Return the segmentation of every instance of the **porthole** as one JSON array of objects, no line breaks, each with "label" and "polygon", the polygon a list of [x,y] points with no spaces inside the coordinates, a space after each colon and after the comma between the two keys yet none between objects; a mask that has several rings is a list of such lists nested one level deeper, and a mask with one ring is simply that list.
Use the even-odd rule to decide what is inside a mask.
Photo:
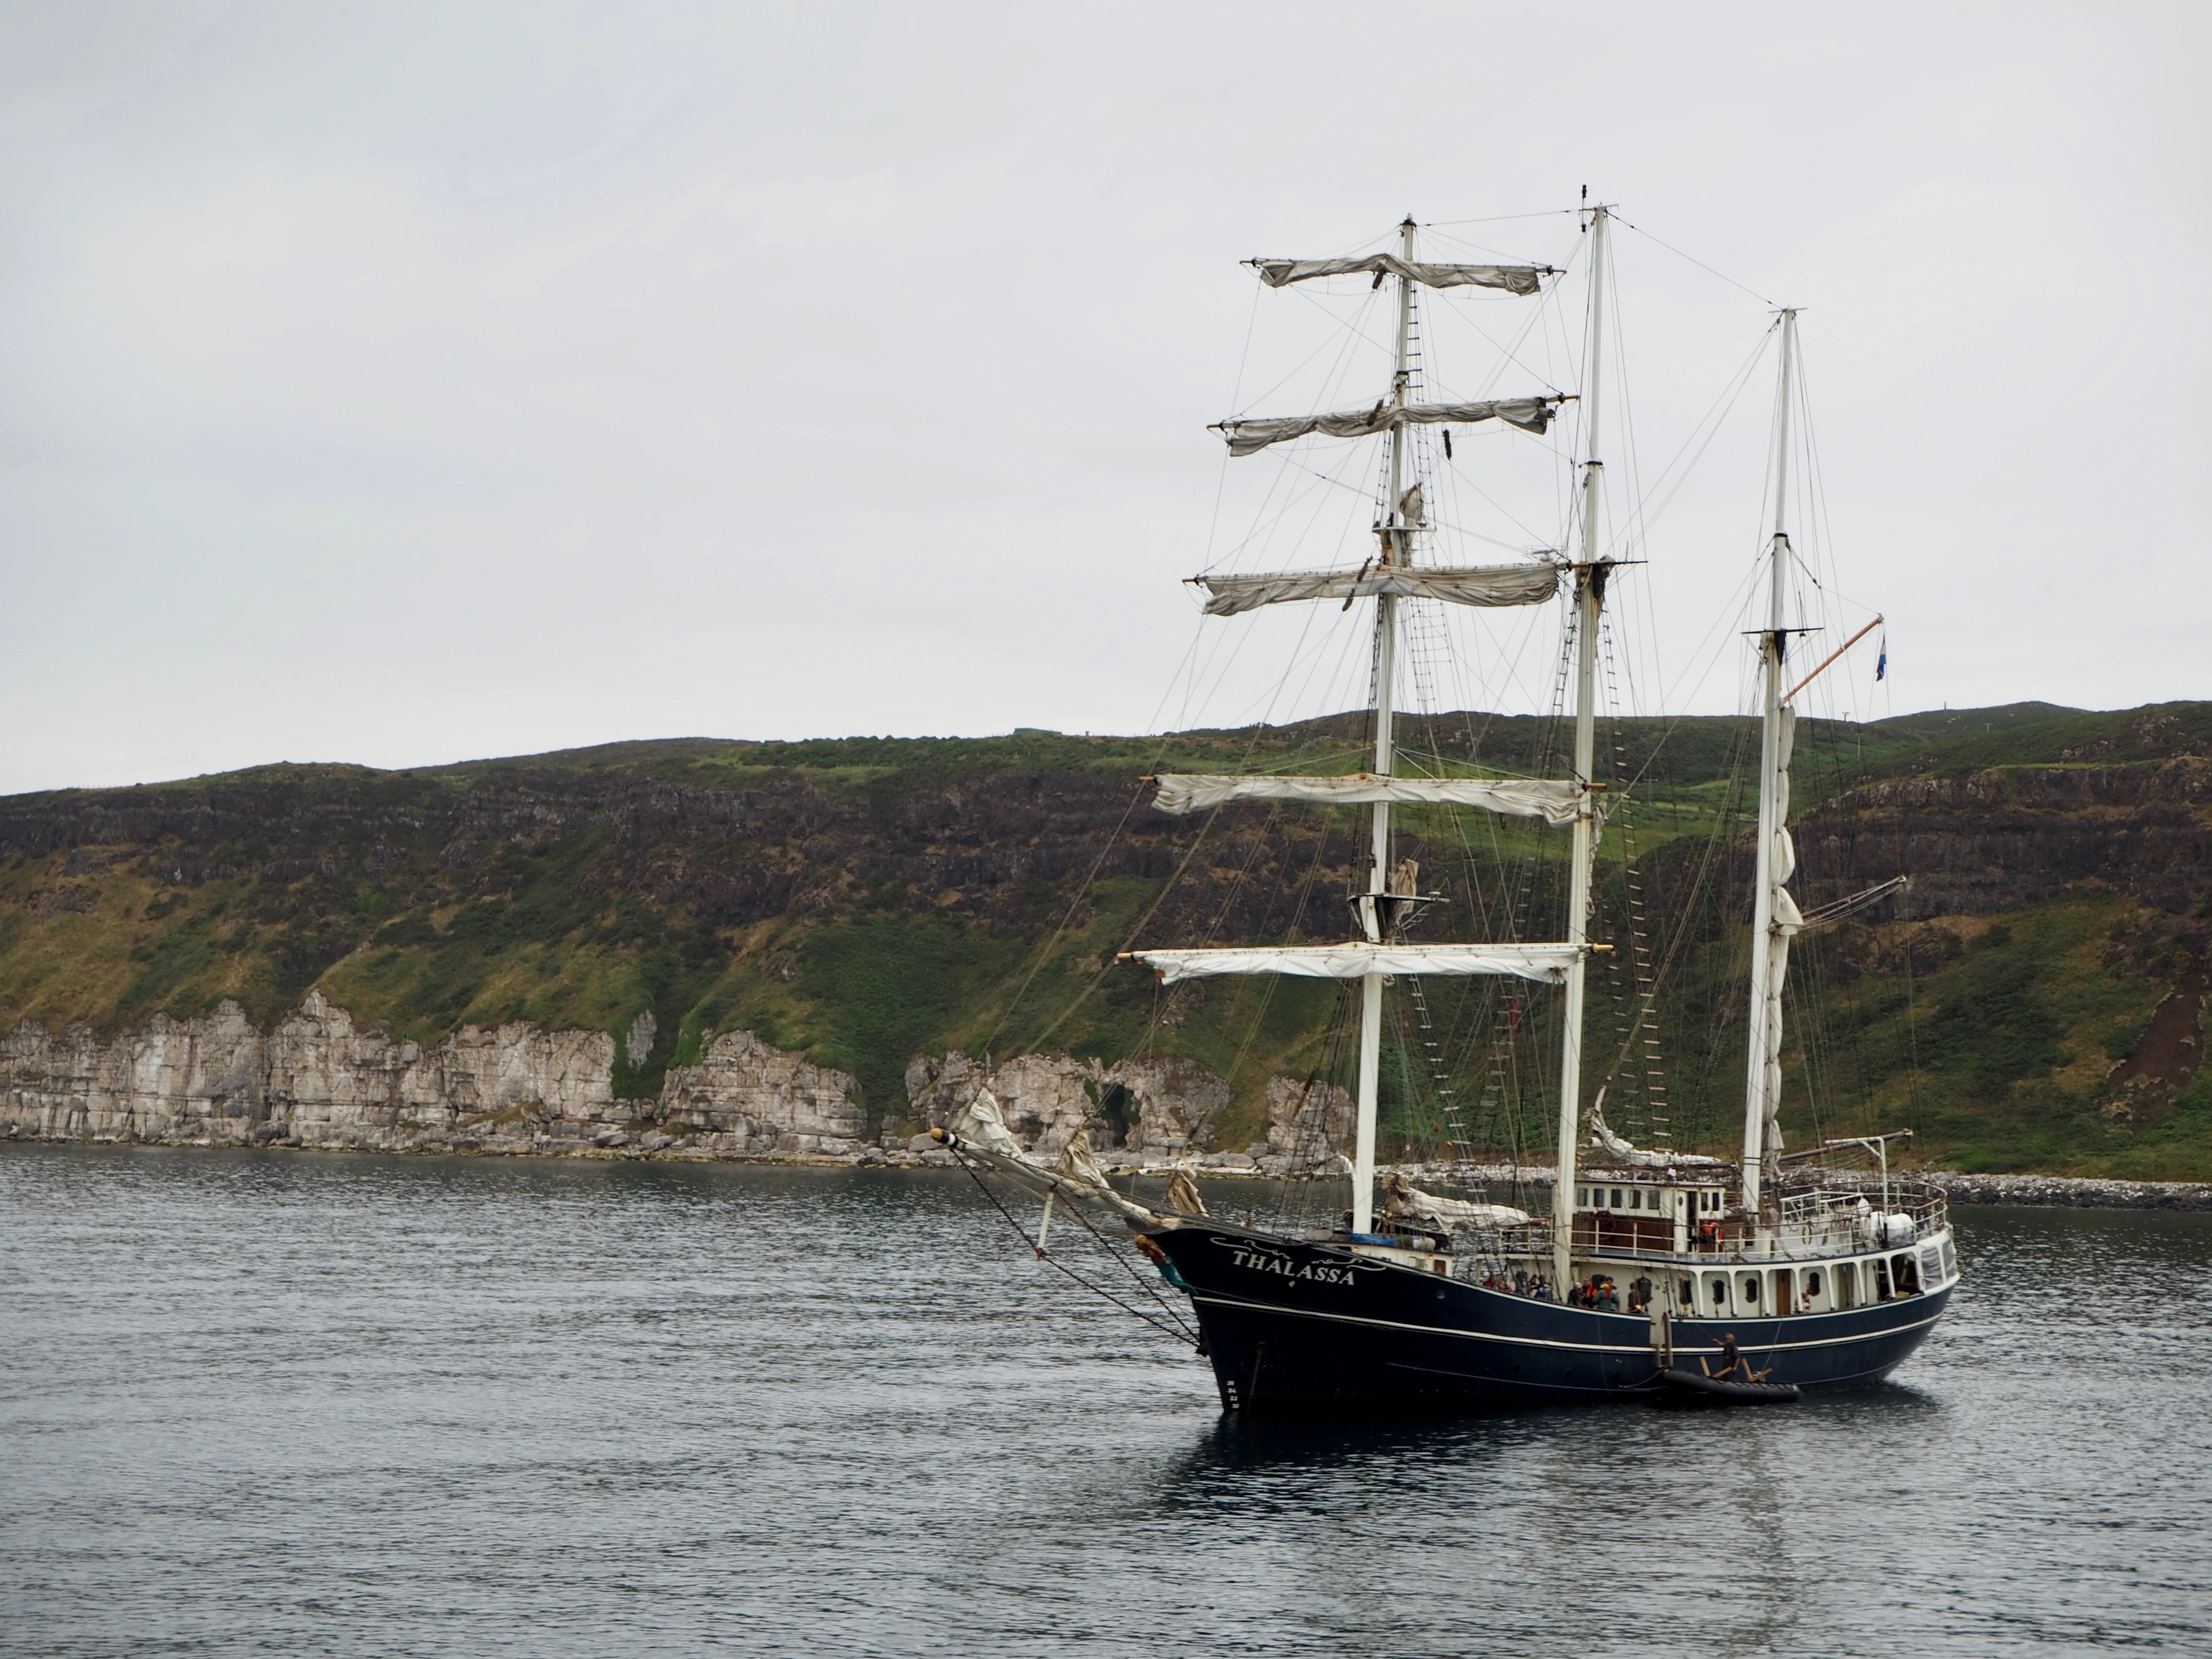
[{"label": "porthole", "polygon": [[1758,1274],[1744,1274],[1741,1279],[1740,1286],[1742,1300],[1747,1307],[1755,1307],[1759,1304],[1760,1296],[1759,1279]]}]

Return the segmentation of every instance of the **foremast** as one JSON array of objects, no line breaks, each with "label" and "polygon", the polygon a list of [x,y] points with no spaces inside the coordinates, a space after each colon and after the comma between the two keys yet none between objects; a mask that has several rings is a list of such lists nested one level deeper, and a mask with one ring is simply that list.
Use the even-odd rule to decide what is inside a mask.
[{"label": "foremast", "polygon": [[1582,558],[1575,567],[1575,633],[1577,660],[1573,776],[1581,791],[1572,830],[1566,942],[1578,948],[1565,976],[1553,1234],[1553,1284],[1563,1291],[1571,1279],[1572,1216],[1581,1115],[1582,1065],[1595,839],[1595,690],[1597,635],[1607,566],[1600,556],[1602,464],[1599,455],[1599,420],[1607,208],[1592,210],[1589,352],[1583,392],[1586,458],[1582,470]]},{"label": "foremast", "polygon": [[1359,936],[1345,943],[1128,951],[1122,957],[1151,965],[1164,984],[1221,974],[1290,974],[1361,982],[1361,1017],[1351,1220],[1355,1234],[1372,1230],[1383,981],[1394,974],[1508,975],[1560,985],[1587,948],[1582,942],[1409,945],[1400,937],[1419,896],[1394,889],[1390,806],[1398,802],[1473,807],[1575,828],[1584,865],[1595,824],[1586,785],[1591,744],[1584,719],[1583,776],[1573,780],[1491,779],[1396,775],[1393,731],[1398,600],[1412,597],[1488,609],[1541,603],[1555,595],[1559,571],[1556,561],[1471,568],[1414,567],[1412,540],[1425,520],[1419,479],[1408,480],[1407,428],[1495,422],[1540,434],[1546,431],[1563,394],[1437,404],[1412,401],[1413,286],[1471,287],[1534,295],[1552,267],[1424,263],[1415,259],[1416,223],[1409,217],[1401,225],[1398,252],[1315,260],[1255,259],[1249,262],[1269,287],[1354,273],[1397,279],[1398,325],[1391,391],[1366,408],[1287,417],[1237,417],[1217,423],[1235,457],[1314,434],[1351,439],[1386,432],[1390,444],[1387,498],[1376,522],[1379,551],[1357,570],[1206,574],[1191,580],[1208,591],[1207,614],[1224,617],[1289,600],[1375,599],[1373,771],[1350,778],[1247,775],[1163,775],[1154,806],[1175,813],[1205,810],[1245,798],[1372,806],[1368,871],[1355,896]]},{"label": "foremast", "polygon": [[1767,550],[1770,568],[1766,625],[1759,633],[1762,723],[1747,1047],[1741,1201],[1747,1224],[1762,1242],[1770,1237],[1761,1220],[1762,1180],[1783,1149],[1778,1125],[1783,1030],[1781,1001],[1791,939],[1802,921],[1785,884],[1794,872],[1795,854],[1787,827],[1790,767],[1795,714],[1784,701],[1783,674],[1788,637],[1784,610],[1791,547],[1787,528],[1790,419],[1795,395],[1797,312],[1786,308],[1780,313],[1782,362],[1776,435],[1773,522]]},{"label": "foremast", "polygon": [[[1351,1230],[1362,1234],[1372,1230],[1384,974],[1371,972],[1363,976],[1356,1097]],[[1395,760],[1393,725],[1398,597],[1386,592],[1378,595],[1373,650],[1374,722],[1373,775],[1392,777]],[[1388,498],[1378,529],[1378,562],[1386,569],[1410,565],[1411,526],[1406,508],[1406,428],[1401,419],[1390,425]],[[1360,919],[1366,938],[1377,945],[1384,941],[1393,920],[1387,900],[1391,865],[1391,803],[1379,799],[1372,806],[1369,881]],[[1401,258],[1407,270],[1397,276],[1397,325],[1392,394],[1393,407],[1401,411],[1408,403],[1415,223],[1409,215],[1401,226]]]}]

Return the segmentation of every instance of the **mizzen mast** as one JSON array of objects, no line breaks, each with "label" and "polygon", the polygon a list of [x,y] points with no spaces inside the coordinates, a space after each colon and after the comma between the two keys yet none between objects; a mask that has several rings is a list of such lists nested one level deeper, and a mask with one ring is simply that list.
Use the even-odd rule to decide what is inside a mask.
[{"label": "mizzen mast", "polygon": [[1784,308],[1781,316],[1781,382],[1777,422],[1773,525],[1769,544],[1770,580],[1767,623],[1760,634],[1762,724],[1741,1194],[1747,1221],[1758,1231],[1765,1162],[1780,1155],[1781,1140],[1777,1117],[1781,1085],[1782,997],[1790,939],[1802,923],[1784,884],[1794,872],[1795,856],[1787,830],[1789,772],[1795,713],[1783,701],[1783,672],[1789,630],[1784,626],[1786,579],[1791,549],[1787,527],[1790,417],[1795,392],[1797,312]]}]

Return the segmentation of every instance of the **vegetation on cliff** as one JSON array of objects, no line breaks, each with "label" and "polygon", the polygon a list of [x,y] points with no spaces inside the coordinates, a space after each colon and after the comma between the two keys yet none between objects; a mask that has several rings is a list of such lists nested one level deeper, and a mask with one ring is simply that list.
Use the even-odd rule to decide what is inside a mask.
[{"label": "vegetation on cliff", "polygon": [[[617,1094],[644,1101],[714,1032],[740,1027],[856,1075],[878,1123],[903,1115],[902,1071],[915,1053],[1060,1048],[1112,1060],[1145,1051],[1191,1055],[1229,1077],[1239,1103],[1218,1133],[1225,1147],[1257,1128],[1267,1077],[1327,1071],[1341,1059],[1339,994],[1320,982],[1203,981],[1166,994],[1112,957],[1130,944],[1341,935],[1361,840],[1351,815],[1250,806],[1188,820],[1152,813],[1144,776],[1158,770],[1357,769],[1361,723],[1353,717],[1142,740],[1028,732],[989,739],[671,740],[393,774],[344,766],[281,766],[134,789],[55,792],[0,800],[0,1024],[87,1021],[107,1033],[234,997],[266,1024],[316,988],[359,1017],[422,1040],[514,1019],[625,1033],[648,1010],[658,1034],[642,1057],[617,1044]],[[1795,767],[1802,893],[1809,905],[1902,872],[1912,889],[1802,949],[1786,1121],[1793,1139],[1912,1123],[1923,1156],[1972,1167],[2187,1178],[2212,1172],[2212,1075],[2199,1070],[2212,884],[2212,704],[2094,714],[2030,704],[1856,724],[1806,721]],[[1610,735],[1618,801],[1603,854],[1617,944],[1591,1054],[1622,1127],[1723,1146],[1738,1125],[1741,1087],[1743,720],[1620,721]],[[1456,1067],[1457,1132],[1491,1146],[1541,1146],[1545,1002],[1488,985],[1431,988],[1427,1034],[1408,1024],[1390,1068],[1389,1128],[1409,1144],[1452,1136],[1422,1037]],[[1556,911],[1560,840],[1512,820],[1486,827],[1480,878],[1450,824],[1408,811],[1407,844],[1443,897],[1425,937],[1485,936]],[[1401,740],[1448,769],[1542,765],[1561,733],[1542,720],[1462,714],[1408,723]],[[1501,1079],[1491,1037],[1521,1030],[1522,1072]],[[1658,986],[1649,1024],[1635,1012],[1646,973]]]}]

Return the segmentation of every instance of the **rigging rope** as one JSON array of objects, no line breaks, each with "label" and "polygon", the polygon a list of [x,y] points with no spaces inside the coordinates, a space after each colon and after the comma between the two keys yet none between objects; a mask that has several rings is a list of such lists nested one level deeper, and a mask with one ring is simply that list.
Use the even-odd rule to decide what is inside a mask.
[{"label": "rigging rope", "polygon": [[[1130,1305],[1109,1291],[1088,1280],[1048,1252],[1036,1250],[1036,1256],[1083,1287],[1178,1341],[1187,1342],[1201,1352],[1205,1350],[1202,1340],[1163,1299],[1161,1303],[1176,1322],[1173,1328],[1141,1310]],[[1028,1243],[1028,1234],[1001,1202],[972,1163],[954,1149],[952,1155],[1018,1237]],[[1073,1203],[1066,1208],[1098,1237],[1095,1230]],[[1109,1252],[1118,1262],[1121,1260],[1117,1253],[1113,1252]]]}]

